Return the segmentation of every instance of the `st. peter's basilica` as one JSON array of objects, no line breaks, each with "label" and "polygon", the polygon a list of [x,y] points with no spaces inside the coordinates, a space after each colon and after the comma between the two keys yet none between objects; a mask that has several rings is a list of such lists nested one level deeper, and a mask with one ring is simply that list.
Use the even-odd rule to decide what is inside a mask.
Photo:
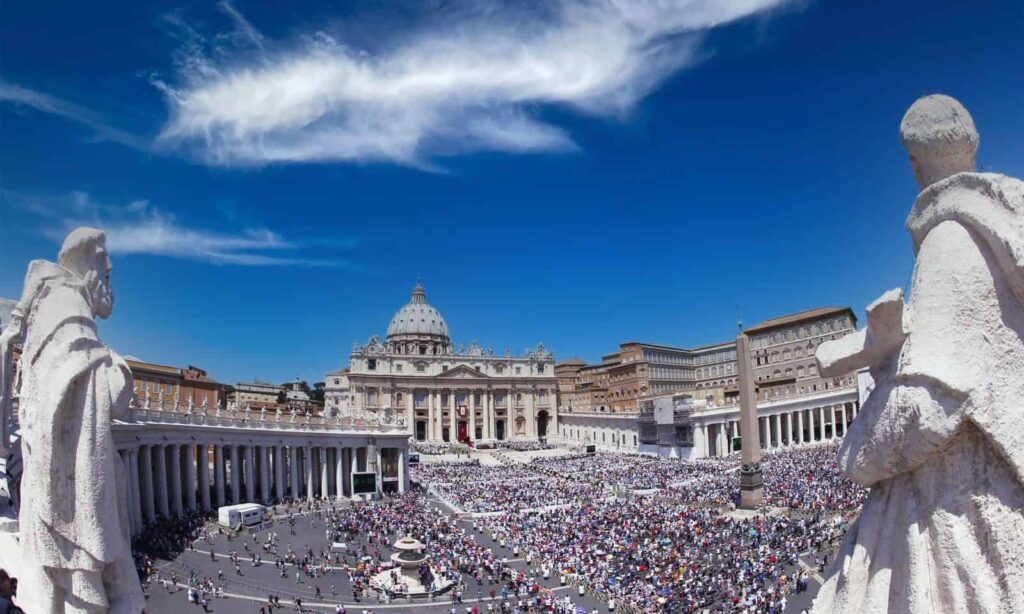
[{"label": "st. peter's basilica", "polygon": [[383,342],[374,334],[365,345],[356,344],[351,353],[348,367],[326,375],[325,410],[330,414],[361,414],[365,412],[403,412],[416,440],[438,442],[465,441],[484,442],[497,440],[545,438],[557,422],[556,384],[553,354],[541,344],[518,358],[506,350],[502,356],[472,343],[457,350],[451,341],[447,324],[439,311],[427,302],[424,288],[417,282],[408,304],[400,308],[392,319]]}]

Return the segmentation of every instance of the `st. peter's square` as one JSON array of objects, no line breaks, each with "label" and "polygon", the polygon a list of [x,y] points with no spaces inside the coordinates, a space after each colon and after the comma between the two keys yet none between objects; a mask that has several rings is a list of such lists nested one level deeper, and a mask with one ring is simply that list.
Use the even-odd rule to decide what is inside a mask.
[{"label": "st. peter's square", "polygon": [[867,4],[850,0],[556,0],[552,2],[116,2],[7,4],[0,20],[0,614],[275,613],[622,614],[1024,614],[1024,157],[1020,153],[1024,13],[1015,2]]}]

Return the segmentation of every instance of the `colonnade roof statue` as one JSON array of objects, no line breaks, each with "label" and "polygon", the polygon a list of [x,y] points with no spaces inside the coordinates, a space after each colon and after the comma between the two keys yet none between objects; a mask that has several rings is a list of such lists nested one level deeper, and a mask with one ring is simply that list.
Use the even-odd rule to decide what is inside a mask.
[{"label": "colonnade roof statue", "polygon": [[866,329],[820,347],[816,355],[822,375],[831,376],[868,366],[876,384],[841,445],[837,461],[844,474],[872,489],[856,524],[852,527],[814,604],[813,612],[927,612],[990,613],[1024,612],[1024,223],[1024,182],[1001,175],[973,171],[979,137],[968,111],[951,97],[935,95],[916,100],[902,120],[901,135],[921,191],[906,222],[917,255],[907,304],[899,290],[891,290],[869,306]]},{"label": "colonnade roof statue", "polygon": [[19,578],[19,601],[26,612],[45,614],[61,612],[87,612],[140,613],[145,603],[131,557],[123,464],[117,461],[111,435],[111,419],[125,413],[132,393],[132,376],[126,362],[104,345],[97,336],[95,317],[108,318],[114,305],[104,232],[81,227],[68,234],[59,253],[59,263],[37,260],[29,264],[23,294],[10,325],[0,337],[0,364],[9,364],[9,347],[18,342],[23,344],[19,408],[24,462],[19,519],[22,569],[16,570]]}]

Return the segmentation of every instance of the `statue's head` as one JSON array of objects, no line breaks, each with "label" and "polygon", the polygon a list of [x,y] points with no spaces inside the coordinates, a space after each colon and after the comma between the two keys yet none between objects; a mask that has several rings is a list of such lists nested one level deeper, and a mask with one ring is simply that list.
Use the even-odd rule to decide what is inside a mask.
[{"label": "statue's head", "polygon": [[979,136],[969,112],[955,99],[945,95],[936,94],[923,97],[914,102],[903,117],[900,127],[901,140],[910,157],[916,180],[922,190],[939,181],[960,172],[971,172],[975,170],[975,158],[979,141]]},{"label": "statue's head", "polygon": [[65,239],[59,253],[59,263],[66,269],[83,279],[86,285],[95,316],[105,319],[111,315],[114,299],[110,281],[111,264],[106,247],[106,234],[101,230],[85,227],[79,227],[71,232]]}]

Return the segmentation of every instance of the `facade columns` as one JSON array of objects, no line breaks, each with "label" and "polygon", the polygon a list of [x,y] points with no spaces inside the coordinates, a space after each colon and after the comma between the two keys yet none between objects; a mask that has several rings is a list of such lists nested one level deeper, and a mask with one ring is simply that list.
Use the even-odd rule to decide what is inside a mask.
[{"label": "facade columns", "polygon": [[784,416],[785,442],[784,442],[787,447],[793,445],[792,416],[792,412],[787,412]]},{"label": "facade columns", "polygon": [[431,389],[426,389],[427,413],[427,424],[426,435],[427,439],[436,441],[440,439],[440,435],[436,433],[436,422],[434,396],[435,392]]},{"label": "facade columns", "polygon": [[804,425],[803,417],[804,415],[804,410],[801,410],[796,413],[797,419],[797,443],[800,444],[804,443],[804,431],[803,433]]},{"label": "facade columns", "polygon": [[224,454],[224,445],[214,445],[214,483],[217,507],[224,506],[226,502],[225,493],[225,477]]},{"label": "facade columns", "polygon": [[160,445],[154,446],[155,454],[155,469],[157,512],[166,518],[170,518],[170,513],[168,501],[168,493],[166,457],[166,446]]},{"label": "facade columns", "polygon": [[397,448],[398,476],[398,492],[403,493],[408,490],[406,464],[407,454],[406,448]]},{"label": "facade columns", "polygon": [[847,414],[846,405],[845,403],[841,405],[841,421],[843,429],[842,435],[845,437],[847,430]]},{"label": "facade columns", "polygon": [[819,406],[817,409],[818,411],[818,421],[819,435],[816,441],[820,442],[825,440],[824,419],[824,408]]},{"label": "facade columns", "polygon": [[834,404],[829,407],[829,422],[831,425],[831,432],[829,440],[836,440],[837,432],[836,413]]},{"label": "facade columns", "polygon": [[211,506],[210,495],[208,449],[206,444],[199,444],[196,448],[196,457],[198,472],[199,501],[202,510],[209,510]]},{"label": "facade columns", "polygon": [[449,391],[450,430],[449,433],[449,441],[453,442],[457,441],[456,397],[456,391],[453,389]]},{"label": "facade columns", "polygon": [[773,433],[773,448],[781,447],[780,422],[778,413],[770,417],[771,424]]},{"label": "facade columns", "polygon": [[469,413],[468,426],[468,437],[472,440],[476,440],[476,432],[475,428],[476,424],[475,389],[470,389],[467,394],[468,398]]}]

